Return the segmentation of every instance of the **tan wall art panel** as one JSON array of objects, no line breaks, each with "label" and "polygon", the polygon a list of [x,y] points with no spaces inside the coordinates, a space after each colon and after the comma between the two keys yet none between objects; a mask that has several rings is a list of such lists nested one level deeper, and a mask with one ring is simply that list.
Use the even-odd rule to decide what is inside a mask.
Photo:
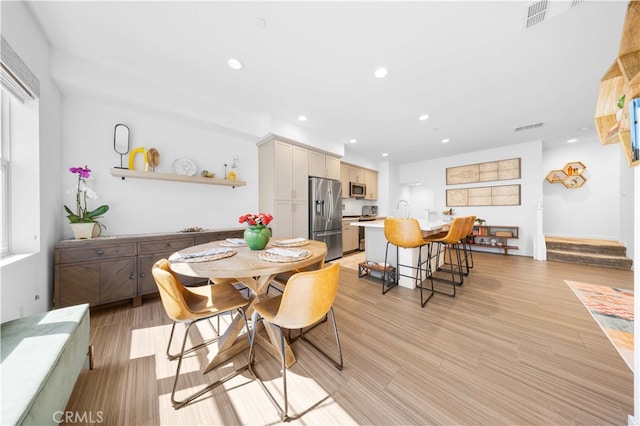
[{"label": "tan wall art panel", "polygon": [[456,189],[446,190],[447,207],[477,206],[498,206],[521,205],[521,200],[520,193],[521,189],[521,185],[510,185],[470,188]]},{"label": "tan wall art panel", "polygon": [[518,179],[521,177],[520,166],[520,158],[503,160],[454,167],[446,169],[446,184],[451,185],[467,183],[485,182],[514,179]]}]

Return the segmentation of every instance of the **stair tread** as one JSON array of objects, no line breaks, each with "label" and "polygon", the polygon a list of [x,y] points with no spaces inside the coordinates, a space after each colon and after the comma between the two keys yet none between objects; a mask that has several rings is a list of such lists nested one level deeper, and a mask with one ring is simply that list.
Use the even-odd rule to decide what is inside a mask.
[{"label": "stair tread", "polygon": [[547,249],[547,253],[554,253],[567,255],[574,256],[580,256],[596,258],[622,259],[631,259],[625,256],[611,255],[592,253],[587,253],[563,250]]},{"label": "stair tread", "polygon": [[615,240],[595,239],[570,238],[566,237],[552,237],[546,236],[544,240],[548,243],[557,243],[576,244],[580,244],[598,246],[618,246],[625,247],[624,243]]}]

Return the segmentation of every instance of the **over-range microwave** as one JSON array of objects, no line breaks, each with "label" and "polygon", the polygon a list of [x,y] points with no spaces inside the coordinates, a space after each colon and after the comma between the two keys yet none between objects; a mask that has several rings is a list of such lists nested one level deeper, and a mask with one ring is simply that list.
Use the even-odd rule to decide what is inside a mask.
[{"label": "over-range microwave", "polygon": [[366,194],[366,185],[361,183],[351,182],[350,183],[350,197],[359,198],[364,198]]}]

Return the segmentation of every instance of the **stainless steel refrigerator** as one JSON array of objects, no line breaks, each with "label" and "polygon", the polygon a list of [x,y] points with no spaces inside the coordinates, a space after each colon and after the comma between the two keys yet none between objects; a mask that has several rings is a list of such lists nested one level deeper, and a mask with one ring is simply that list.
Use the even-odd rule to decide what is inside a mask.
[{"label": "stainless steel refrigerator", "polygon": [[309,177],[309,222],[310,226],[309,237],[311,239],[325,242],[328,249],[326,260],[329,261],[342,257],[342,192],[341,181],[314,177]]}]

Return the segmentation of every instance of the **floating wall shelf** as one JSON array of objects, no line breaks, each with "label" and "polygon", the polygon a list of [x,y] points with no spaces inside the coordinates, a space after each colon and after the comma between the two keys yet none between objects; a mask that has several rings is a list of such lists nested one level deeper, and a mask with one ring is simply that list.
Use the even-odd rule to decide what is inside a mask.
[{"label": "floating wall shelf", "polygon": [[123,179],[128,178],[145,179],[194,183],[228,186],[234,187],[239,186],[245,186],[247,182],[241,181],[233,181],[224,179],[212,178],[207,178],[199,176],[188,176],[184,175],[148,172],[116,168],[110,168],[110,174]]},{"label": "floating wall shelf", "polygon": [[578,188],[584,185],[587,180],[582,174],[586,167],[582,162],[579,161],[575,162],[571,162],[566,164],[562,170],[552,170],[547,174],[546,179],[549,183],[562,183],[567,188]]},{"label": "floating wall shelf", "polygon": [[[629,1],[617,57],[606,71],[600,83],[596,107],[595,122],[599,137],[602,144],[621,144],[624,153],[630,166],[640,166],[640,160],[634,159],[631,143],[631,137],[629,117],[629,104],[631,100],[640,96],[640,1]],[[624,94],[623,108],[618,108],[618,103]]]}]

